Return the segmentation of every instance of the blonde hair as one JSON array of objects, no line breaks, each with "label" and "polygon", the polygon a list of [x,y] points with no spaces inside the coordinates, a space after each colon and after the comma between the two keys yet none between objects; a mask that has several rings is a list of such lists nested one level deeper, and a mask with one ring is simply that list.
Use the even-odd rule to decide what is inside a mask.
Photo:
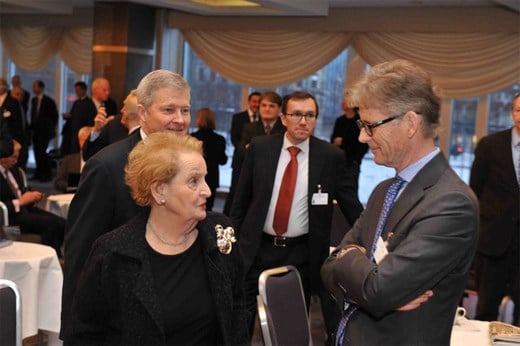
[{"label": "blonde hair", "polygon": [[203,143],[192,136],[175,134],[170,132],[157,132],[148,136],[147,140],[139,142],[129,154],[128,162],[125,168],[125,182],[130,187],[132,196],[137,204],[141,206],[150,206],[153,200],[151,189],[153,183],[167,183],[178,174],[180,168],[179,153],[198,153],[203,156]]}]

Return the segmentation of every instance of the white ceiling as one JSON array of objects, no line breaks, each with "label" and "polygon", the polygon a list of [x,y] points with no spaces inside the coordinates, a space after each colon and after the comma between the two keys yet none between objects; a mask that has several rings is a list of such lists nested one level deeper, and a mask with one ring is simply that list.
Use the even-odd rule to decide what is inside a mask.
[{"label": "white ceiling", "polygon": [[[329,8],[368,7],[412,7],[416,8],[439,7],[505,7],[520,14],[520,0],[249,0],[261,6],[248,7],[211,6],[189,0],[115,0],[115,1],[139,3],[159,7],[174,9],[202,15],[222,15],[259,16],[263,15],[272,16],[327,16]],[[1,15],[12,14],[72,14],[73,7],[92,7],[94,0],[0,0],[0,11]],[[222,3],[222,0],[213,0],[214,3]]]}]

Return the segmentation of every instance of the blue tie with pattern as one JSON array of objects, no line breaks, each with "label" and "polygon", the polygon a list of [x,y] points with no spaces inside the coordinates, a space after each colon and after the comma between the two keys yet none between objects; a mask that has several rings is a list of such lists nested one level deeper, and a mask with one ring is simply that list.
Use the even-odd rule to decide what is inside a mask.
[{"label": "blue tie with pattern", "polygon": [[[372,261],[374,259],[374,255],[377,245],[377,240],[381,235],[387,220],[388,215],[394,204],[396,198],[401,188],[406,181],[397,175],[388,190],[385,197],[383,206],[381,211],[369,257]],[[344,312],[337,329],[336,335],[335,346],[342,346],[343,341],[347,324],[352,315],[357,309],[357,307],[345,301],[344,306]]]}]

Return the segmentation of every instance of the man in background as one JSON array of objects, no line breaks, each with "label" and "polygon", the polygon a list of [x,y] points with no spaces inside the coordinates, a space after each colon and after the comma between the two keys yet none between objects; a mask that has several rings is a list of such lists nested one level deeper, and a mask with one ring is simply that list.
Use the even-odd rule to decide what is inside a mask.
[{"label": "man in background", "polygon": [[248,108],[241,112],[237,113],[232,116],[231,133],[231,141],[234,147],[234,150],[232,162],[232,175],[230,185],[230,190],[226,198],[223,213],[228,216],[231,206],[235,187],[238,181],[240,170],[241,161],[238,159],[240,149],[239,148],[241,141],[244,125],[256,122],[259,116],[259,108],[261,93],[259,92],[251,92],[248,97]]},{"label": "man in background", "polygon": [[472,191],[455,173],[435,143],[440,117],[440,98],[434,93],[430,75],[414,64],[403,59],[375,65],[352,89],[351,100],[354,105],[359,106],[360,116],[358,123],[361,129],[359,140],[369,145],[374,155],[374,163],[395,169],[397,177],[379,183],[369,199],[365,210],[322,267],[322,278],[325,285],[333,295],[344,312],[336,334],[336,345],[449,345],[456,309],[464,291],[476,244],[478,228],[478,203]]},{"label": "man in background", "polygon": [[[294,265],[300,273],[308,305],[312,292],[320,297],[328,333],[332,333],[336,326],[339,315],[328,293],[324,290],[319,273],[321,265],[329,253],[331,225],[333,209],[333,199],[337,200],[339,206],[349,222],[353,224],[363,209],[353,189],[353,177],[347,175],[343,153],[332,145],[312,136],[318,115],[318,106],[313,95],[305,92],[294,92],[284,99],[280,120],[286,128],[286,132],[253,138],[246,153],[231,211],[231,217],[239,235],[239,246],[244,260],[246,276],[245,283],[246,304],[251,314],[249,323],[251,336],[256,314],[256,297],[258,293],[258,279],[263,270],[285,265]],[[285,182],[286,171],[290,168],[292,175],[292,191]]]},{"label": "man in background", "polygon": [[13,75],[11,79],[11,85],[13,90],[15,87],[19,87],[21,90],[21,97],[20,101],[22,105],[25,114],[29,114],[28,113],[30,97],[30,92],[25,89],[22,88],[22,83],[21,79],[19,75]]},{"label": "man in background", "polygon": [[28,131],[27,118],[20,100],[22,100],[23,92],[20,87],[15,87],[7,94],[7,83],[5,79],[0,78],[0,114],[13,139],[15,139],[21,146],[18,159],[18,166],[25,170],[28,158],[29,144],[30,140]]},{"label": "man in background", "polygon": [[62,327],[60,333],[62,339],[68,332],[69,312],[77,282],[89,253],[92,244],[99,236],[108,232],[127,222],[142,209],[135,204],[124,178],[124,170],[129,153],[140,140],[157,131],[171,131],[180,135],[186,135],[189,129],[190,119],[190,88],[181,76],[168,70],[156,70],[146,75],[139,83],[136,93],[138,103],[137,107],[141,128],[125,138],[107,147],[87,161],[81,175],[80,183],[70,206],[65,233],[65,253],[64,282],[62,298]]},{"label": "man in background", "polygon": [[513,98],[511,109],[511,115],[513,122],[512,128],[487,136],[481,139],[476,148],[474,161],[471,170],[470,185],[480,201],[480,231],[475,264],[478,295],[477,309],[475,318],[479,320],[493,321],[497,319],[498,308],[504,295],[510,295],[514,303],[513,323],[519,325],[520,299],[519,295],[520,257],[519,251],[520,215],[520,187],[520,93]]},{"label": "man in background", "polygon": [[47,153],[48,144],[56,135],[56,128],[58,121],[58,110],[55,101],[50,97],[44,94],[45,86],[44,82],[40,80],[36,80],[33,84],[33,90],[34,96],[31,103],[31,122],[30,127],[32,134],[32,140],[34,153],[36,164],[36,171],[34,175],[31,179],[37,179],[42,182],[46,182],[52,179],[51,163]]},{"label": "man in background", "polygon": [[136,92],[134,88],[124,101],[124,105],[120,115],[115,116],[114,120],[104,123],[100,131],[98,126],[99,134],[95,140],[86,141],[85,145],[82,150],[82,158],[86,161],[100,150],[109,145],[125,138],[139,128],[139,119],[137,111],[137,101]]},{"label": "man in background", "polygon": [[84,81],[79,81],[74,84],[74,88],[76,96],[77,97],[72,106],[69,112],[62,115],[65,120],[62,130],[62,143],[60,149],[61,156],[64,156],[80,152],[80,144],[78,141],[78,131],[83,127],[93,125],[96,112],[92,101],[87,94],[87,85]]},{"label": "man in background", "polygon": [[4,157],[0,157],[0,200],[5,203],[8,210],[9,218],[9,225],[19,225],[21,233],[25,233],[40,234],[44,245],[48,245],[55,249],[58,257],[62,258],[61,247],[63,242],[63,238],[65,223],[64,219],[51,213],[37,207],[36,205],[43,197],[43,193],[39,191],[28,191],[24,185],[23,179],[16,165],[18,156],[21,146],[17,141],[13,141],[13,152],[10,156]]},{"label": "man in background", "polygon": [[368,145],[365,143],[361,143],[358,138],[359,136],[360,130],[356,123],[359,118],[358,111],[350,106],[349,95],[349,91],[345,89],[344,97],[342,103],[342,108],[345,113],[336,119],[331,137],[331,143],[342,149],[345,154],[347,169],[355,178],[355,190],[358,191],[360,170],[362,160],[368,149]]}]

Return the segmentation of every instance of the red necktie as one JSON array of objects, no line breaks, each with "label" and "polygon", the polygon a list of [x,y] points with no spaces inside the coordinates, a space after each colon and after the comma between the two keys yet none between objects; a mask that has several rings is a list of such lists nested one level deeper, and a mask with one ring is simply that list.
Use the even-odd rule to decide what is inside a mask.
[{"label": "red necktie", "polygon": [[265,127],[265,131],[266,135],[270,135],[271,129],[271,127],[268,123]]},{"label": "red necktie", "polygon": [[278,236],[282,235],[287,232],[289,218],[295,187],[297,177],[298,165],[297,157],[296,157],[300,150],[299,148],[292,146],[288,148],[291,158],[285,170],[280,188],[273,221],[273,228]]}]

